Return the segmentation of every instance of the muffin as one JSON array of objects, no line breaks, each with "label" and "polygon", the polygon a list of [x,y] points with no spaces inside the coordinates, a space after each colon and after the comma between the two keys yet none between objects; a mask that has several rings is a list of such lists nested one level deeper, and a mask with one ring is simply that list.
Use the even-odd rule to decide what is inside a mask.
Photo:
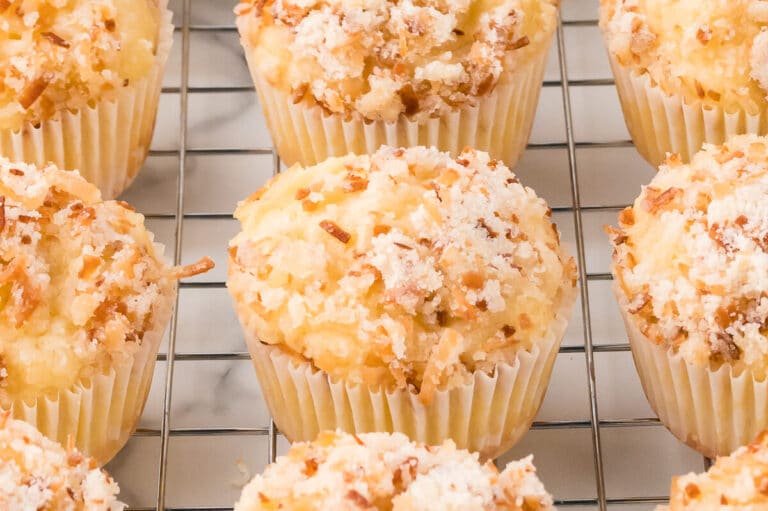
[{"label": "muffin", "polygon": [[0,508],[10,511],[35,510],[68,511],[122,511],[126,506],[117,501],[118,486],[105,471],[100,470],[96,461],[85,457],[73,447],[66,448],[46,438],[31,425],[10,418],[9,412],[0,412]]},{"label": "muffin", "polygon": [[143,217],[123,202],[101,201],[99,191],[76,173],[49,166],[40,168],[0,158],[0,347],[0,409],[11,410],[13,417],[33,424],[45,435],[64,444],[71,438],[79,450],[104,464],[121,448],[135,428],[142,411],[152,379],[156,355],[175,300],[175,280],[208,266],[205,260],[197,267],[169,268],[162,258],[162,247],[154,244],[152,235],[144,227]]},{"label": "muffin", "polygon": [[447,438],[488,458],[499,454],[516,442],[529,428],[542,400],[575,297],[576,270],[574,260],[563,252],[546,203],[520,184],[508,168],[481,152],[467,150],[455,161],[447,153],[425,148],[398,149],[383,147],[372,155],[337,157],[312,168],[293,167],[239,205],[235,214],[243,229],[231,242],[228,283],[269,409],[281,431],[291,440],[313,440],[320,431],[340,429],[349,432],[398,431],[426,444],[438,444]]},{"label": "muffin", "polygon": [[752,511],[768,508],[768,433],[764,432],[749,445],[738,449],[729,456],[718,458],[706,473],[700,474],[691,473],[683,476],[672,478],[670,506],[659,506],[656,511]]},{"label": "muffin", "polygon": [[467,146],[488,152],[513,167],[527,144],[540,92],[547,55],[556,27],[559,0],[415,0],[406,3],[390,0],[364,2],[348,0],[242,0],[236,8],[238,29],[261,104],[278,153],[287,164],[313,165],[333,156],[372,153],[382,145],[411,147],[416,145],[435,146],[456,156]]},{"label": "muffin", "polygon": [[85,178],[96,185],[108,199],[115,197],[133,181],[144,162],[152,139],[164,68],[172,45],[173,25],[165,0],[4,0],[0,2],[0,149],[0,156],[41,166],[51,162],[64,169],[78,169]]},{"label": "muffin", "polygon": [[411,442],[402,434],[373,433],[357,435],[323,432],[315,442],[294,444],[286,456],[281,457],[247,485],[234,511],[252,511],[280,509],[299,509],[307,511],[356,510],[418,511],[427,509],[495,511],[554,511],[553,501],[538,478],[530,457],[511,463],[501,472],[490,462],[481,465],[477,455],[458,449],[450,439],[437,448]]},{"label": "muffin", "polygon": [[626,325],[634,358],[646,396],[663,423],[681,440],[710,457],[727,454],[748,442],[768,426],[768,279],[768,139],[752,135],[735,137],[722,146],[707,145],[686,165],[675,156],[671,156],[633,205],[619,215],[619,229],[608,229],[614,246],[613,267],[614,287]]},{"label": "muffin", "polygon": [[626,123],[637,148],[643,157],[656,167],[663,162],[667,152],[678,153],[684,162],[688,162],[704,143],[721,144],[736,134],[768,134],[768,31],[768,3],[762,0],[735,0],[724,2],[689,0],[601,0],[600,24],[606,43]]}]

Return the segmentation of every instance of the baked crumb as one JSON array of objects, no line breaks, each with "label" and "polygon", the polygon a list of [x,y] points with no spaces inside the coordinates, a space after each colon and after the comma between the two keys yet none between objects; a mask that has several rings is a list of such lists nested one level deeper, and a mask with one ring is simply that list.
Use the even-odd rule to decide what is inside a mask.
[{"label": "baked crumb", "polygon": [[421,511],[427,509],[469,509],[481,511],[554,511],[553,501],[538,478],[531,456],[511,463],[500,473],[492,463],[480,464],[477,455],[458,449],[451,440],[438,447],[429,447],[409,441],[404,434],[370,433],[356,436],[340,433],[324,432],[313,443],[294,443],[286,456],[281,457],[247,485],[234,511],[254,511],[280,508],[312,511],[353,510]]},{"label": "baked crumb", "polygon": [[242,41],[263,74],[270,82],[287,90],[296,102],[313,101],[328,111],[349,116],[358,115],[371,120],[395,121],[401,114],[425,119],[473,102],[494,89],[505,72],[512,72],[546,49],[555,28],[558,0],[501,0],[486,4],[464,0],[414,0],[407,2],[380,0],[361,2],[345,0],[242,0],[235,10]]},{"label": "baked crumb", "polygon": [[634,203],[620,218],[620,229],[609,229],[614,245],[614,271],[619,287],[626,297],[628,309],[642,332],[652,340],[682,354],[690,362],[718,367],[725,363],[738,370],[749,367],[759,379],[765,375],[768,364],[768,194],[768,139],[751,135],[733,138],[723,146],[707,146],[687,165],[680,164],[674,159],[661,167],[659,172]]},{"label": "baked crumb", "polygon": [[118,485],[105,471],[99,469],[95,460],[85,457],[72,447],[65,449],[60,445],[46,438],[32,426],[24,422],[11,419],[10,412],[0,412],[0,508],[4,510],[109,511],[123,511],[126,506],[117,501]]},{"label": "baked crumb", "polygon": [[[320,369],[348,381],[413,389],[427,402],[436,389],[464,384],[474,371],[493,372],[499,362],[512,362],[520,350],[531,350],[562,308],[563,298],[575,285],[575,262],[563,252],[546,203],[516,181],[512,172],[501,163],[491,161],[487,154],[467,149],[456,161],[446,153],[424,148],[398,149],[384,147],[371,156],[350,156],[332,159],[309,169],[294,168],[284,173],[238,207],[236,213],[243,230],[231,243],[228,285],[246,329],[266,343],[278,345],[309,360]],[[312,198],[316,206],[307,210],[296,197]],[[366,181],[366,187],[350,192],[349,182]]]}]

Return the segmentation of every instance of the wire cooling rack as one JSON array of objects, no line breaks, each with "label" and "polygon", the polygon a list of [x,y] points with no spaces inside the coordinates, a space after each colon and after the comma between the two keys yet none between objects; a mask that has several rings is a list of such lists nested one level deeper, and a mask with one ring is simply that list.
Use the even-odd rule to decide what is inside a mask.
[{"label": "wire cooling rack", "polygon": [[[236,0],[170,0],[177,29],[150,158],[135,185],[123,197],[145,213],[149,227],[167,247],[167,255],[178,264],[191,262],[203,255],[212,255],[219,267],[210,273],[181,282],[177,309],[160,355],[150,398],[137,433],[108,468],[121,485],[121,498],[135,510],[231,510],[243,484],[288,446],[270,421],[225,286],[227,241],[238,231],[231,214],[237,201],[249,195],[280,168],[258,107],[231,14]],[[701,457],[678,442],[658,423],[642,394],[610,286],[610,248],[602,230],[652,177],[652,169],[636,154],[625,129],[596,22],[598,0],[563,0],[562,16],[545,81],[531,144],[515,172],[550,203],[566,244],[579,261],[581,296],[556,364],[547,398],[530,433],[500,463],[533,453],[541,477],[561,509],[628,511],[651,509],[666,500],[671,475],[704,469]]]}]

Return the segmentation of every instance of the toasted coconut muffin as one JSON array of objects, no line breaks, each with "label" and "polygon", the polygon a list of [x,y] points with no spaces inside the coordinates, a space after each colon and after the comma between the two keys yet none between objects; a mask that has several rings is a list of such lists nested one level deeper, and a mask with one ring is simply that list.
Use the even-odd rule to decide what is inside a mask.
[{"label": "toasted coconut muffin", "polygon": [[[761,385],[765,384],[768,365],[768,278],[768,140],[755,136],[743,136],[732,139],[725,146],[707,146],[687,165],[672,156],[631,207],[620,213],[618,230],[609,229],[615,247],[613,268],[617,293],[635,349],[671,357],[687,371],[704,371],[707,377],[720,378],[723,373]],[[698,403],[699,410],[688,418],[678,417],[676,421],[694,421],[714,427],[720,421],[730,421],[735,413],[728,406],[740,406],[746,418],[758,413],[758,418],[721,425],[717,434],[682,432],[682,423],[670,427],[688,441],[710,453],[724,454],[747,441],[768,425],[760,418],[765,406],[744,395],[715,405],[720,411],[702,421],[705,405],[724,398],[718,392]],[[678,385],[686,381],[695,386],[699,380],[692,377],[679,380],[666,374],[646,375],[646,393],[659,394],[652,399],[662,409],[663,394],[673,400]],[[690,412],[687,398],[678,397],[678,403],[669,407],[675,415]],[[635,355],[641,374],[652,365],[640,352]],[[728,392],[748,392],[743,386],[734,384]],[[714,386],[721,389],[731,378],[727,378]],[[663,419],[666,412],[657,409]],[[709,394],[710,388],[699,389]]]},{"label": "toasted coconut muffin", "polygon": [[146,155],[152,135],[162,73],[172,40],[172,28],[165,0],[2,0],[0,4],[0,156],[42,165],[51,160],[63,168],[78,168],[109,197],[117,195],[134,177]]},{"label": "toasted coconut muffin", "polygon": [[[49,167],[40,168],[0,158],[0,343],[0,407],[39,425],[42,431],[63,442],[71,434],[83,451],[104,458],[105,453],[90,445],[123,441],[134,427],[149,388],[155,355],[175,297],[175,280],[190,268],[169,269],[144,224],[144,218],[124,202],[101,201],[99,191],[76,173]],[[120,434],[114,439],[115,432],[99,440],[97,431],[87,436],[87,428],[77,429],[77,422],[93,420],[86,413],[110,414],[104,426],[118,427]],[[56,418],[50,409],[44,414],[37,410],[38,405],[48,407],[58,402],[61,416]],[[91,401],[82,398],[87,392],[99,396]],[[116,379],[122,382],[111,389]],[[43,426],[49,423],[53,432]]]},{"label": "toasted coconut muffin", "polygon": [[[500,102],[501,117],[483,117],[476,128],[502,137],[508,128],[507,145],[518,146],[515,134],[527,140],[532,116],[527,108],[511,105],[507,93],[524,93],[535,109],[542,78],[543,66],[556,24],[558,0],[417,0],[406,3],[389,0],[359,2],[348,0],[299,1],[295,0],[242,0],[236,9],[240,34],[278,148],[289,163],[315,164],[328,156],[340,156],[357,149],[355,137],[367,137],[369,152],[379,148],[372,133],[364,133],[362,125],[349,125],[346,138],[329,125],[329,121],[357,121],[380,127],[401,123],[400,141],[391,133],[388,144],[405,144],[405,121],[425,127],[431,119],[443,118],[469,108],[477,116],[483,97],[504,98]],[[311,137],[327,137],[325,147],[302,148],[290,139],[287,125],[279,122],[279,115],[289,113],[293,122],[316,114],[326,116],[324,132],[309,131]],[[441,149],[459,152],[464,146],[447,147],[448,132],[435,140]],[[525,129],[517,133],[512,131],[512,118],[524,121]],[[513,165],[516,158],[506,154],[493,154]],[[487,145],[491,143],[484,134],[478,133],[476,141]],[[488,149],[465,139],[463,144]],[[510,83],[519,88],[510,90]]]},{"label": "toasted coconut muffin", "polygon": [[24,422],[11,419],[8,412],[0,412],[0,508],[11,511],[33,510],[68,511],[121,511],[126,507],[117,500],[118,486],[106,472],[100,469],[96,460],[84,456],[72,447],[65,449],[59,444],[46,438],[32,426]]},{"label": "toasted coconut muffin", "polygon": [[530,457],[511,463],[501,472],[490,462],[480,465],[477,455],[459,449],[449,440],[437,448],[411,442],[404,435],[376,433],[356,435],[323,432],[315,442],[294,444],[286,456],[280,458],[246,486],[234,510],[239,511],[270,510],[280,508],[318,511],[327,510],[381,510],[404,511],[431,509],[533,511],[554,510],[553,501],[538,478]]},{"label": "toasted coconut muffin", "polygon": [[0,7],[0,60],[3,64],[0,68],[0,129],[19,129],[24,121],[39,123],[66,109],[76,110],[102,98],[113,96],[116,91],[147,75],[153,66],[158,41],[161,16],[158,0],[6,0]]},{"label": "toasted coconut muffin", "polygon": [[228,285],[253,350],[271,346],[345,384],[417,394],[424,403],[431,404],[437,392],[468,386],[479,373],[492,376],[500,365],[516,365],[522,352],[549,359],[551,345],[558,345],[574,295],[576,275],[574,260],[564,253],[546,203],[520,184],[509,169],[484,153],[468,150],[455,160],[445,153],[425,148],[401,149],[383,148],[371,156],[351,156],[330,160],[309,169],[292,168],[241,204],[235,213],[243,229],[232,241]]},{"label": "toasted coconut muffin", "polygon": [[659,506],[656,511],[754,511],[768,508],[768,434],[764,432],[748,446],[741,447],[730,455],[718,458],[709,470],[702,474],[690,474],[673,478],[669,506]]},{"label": "toasted coconut muffin", "polygon": [[688,161],[703,143],[723,143],[729,136],[747,133],[765,134],[768,129],[766,114],[768,103],[768,4],[763,0],[743,0],[702,2],[697,0],[601,0],[601,24],[612,61],[629,128],[641,153],[654,164],[659,164],[667,151],[680,153],[684,161]]}]

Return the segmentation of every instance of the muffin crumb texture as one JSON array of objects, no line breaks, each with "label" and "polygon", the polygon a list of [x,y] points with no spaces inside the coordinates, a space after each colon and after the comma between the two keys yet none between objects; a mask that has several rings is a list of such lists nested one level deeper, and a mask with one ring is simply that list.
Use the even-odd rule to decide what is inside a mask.
[{"label": "muffin crumb texture", "polygon": [[476,369],[491,374],[498,363],[513,362],[518,351],[534,349],[537,340],[549,334],[548,327],[563,308],[564,294],[572,293],[576,278],[575,261],[564,253],[546,203],[522,185],[508,168],[485,153],[468,150],[455,159],[434,149],[418,148],[405,149],[383,148],[371,156],[354,156],[332,159],[310,169],[292,168],[241,204],[236,213],[243,229],[231,243],[229,285],[247,334],[311,361],[318,368],[344,381],[416,390],[427,402],[437,389],[464,384]]},{"label": "muffin crumb texture", "polygon": [[619,214],[620,229],[608,229],[614,244],[614,273],[629,313],[641,331],[655,343],[666,345],[692,363],[719,366],[729,363],[737,373],[747,367],[759,381],[765,377],[768,360],[768,190],[768,139],[750,135],[737,137],[722,146],[708,145],[686,166],[673,154],[631,207]]},{"label": "muffin crumb texture", "polygon": [[609,49],[620,65],[631,67],[639,73],[645,73],[668,94],[682,94],[689,102],[698,101],[715,106],[722,106],[729,111],[736,107],[742,108],[753,114],[765,108],[768,85],[768,0],[717,0],[703,2],[699,0],[601,0],[601,27],[606,36]]},{"label": "muffin crumb texture", "polygon": [[427,509],[459,510],[554,511],[553,501],[538,478],[531,457],[511,463],[500,473],[491,462],[480,464],[477,455],[457,449],[451,440],[436,448],[410,442],[403,434],[372,433],[356,435],[327,432],[311,443],[295,443],[286,456],[280,458],[246,486],[234,511],[249,511],[287,509],[342,511],[364,510],[419,511]]},{"label": "muffin crumb texture", "polygon": [[705,474],[690,474],[673,478],[669,506],[659,506],[656,511],[755,511],[768,509],[768,433],[764,432],[750,444],[734,451],[730,456],[720,457]]},{"label": "muffin crumb texture", "polygon": [[0,0],[0,88],[0,129],[19,129],[24,122],[38,123],[52,117],[59,111],[66,109],[77,110],[103,98],[110,98],[110,93],[145,77],[153,66],[161,15],[158,0]]},{"label": "muffin crumb texture", "polygon": [[11,511],[43,510],[68,511],[122,511],[126,506],[117,501],[118,486],[107,473],[99,468],[95,460],[85,457],[73,448],[64,449],[61,445],[46,438],[30,425],[10,418],[8,412],[0,412],[0,509]]},{"label": "muffin crumb texture", "polygon": [[263,75],[273,84],[285,88],[297,102],[314,101],[328,112],[349,116],[355,114],[371,120],[395,121],[401,114],[428,118],[454,109],[494,90],[504,71],[512,71],[528,62],[532,56],[546,50],[556,23],[557,0],[411,0],[404,2],[389,0],[369,0],[361,2],[342,0],[244,0],[237,6],[238,24],[243,43]]},{"label": "muffin crumb texture", "polygon": [[98,190],[74,172],[59,170],[53,166],[38,168],[0,158],[0,406],[7,407],[17,399],[31,400],[45,394],[68,388],[82,379],[107,371],[112,363],[125,359],[138,351],[146,329],[151,328],[158,304],[168,302],[166,297],[174,292],[175,271],[167,267],[144,224],[144,218],[125,203],[117,201],[102,202]]}]

